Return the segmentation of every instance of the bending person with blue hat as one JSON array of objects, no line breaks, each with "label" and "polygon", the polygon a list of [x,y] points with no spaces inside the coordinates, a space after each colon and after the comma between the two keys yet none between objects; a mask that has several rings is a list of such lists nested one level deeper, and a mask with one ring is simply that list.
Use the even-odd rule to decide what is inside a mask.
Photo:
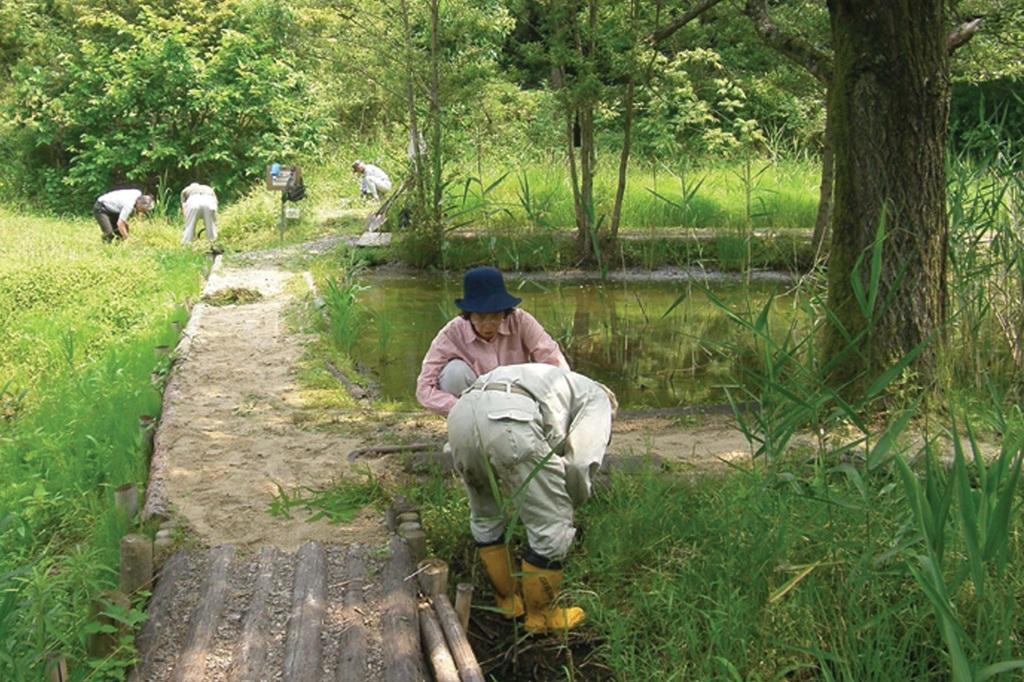
[{"label": "bending person with blue hat", "polygon": [[462,313],[444,326],[433,340],[423,360],[415,395],[422,406],[446,417],[461,394],[481,375],[501,366],[526,363],[542,363],[568,370],[569,365],[558,344],[530,314],[516,307],[522,300],[507,293],[502,273],[493,267],[477,267],[466,272],[463,279],[463,297],[454,301]]}]

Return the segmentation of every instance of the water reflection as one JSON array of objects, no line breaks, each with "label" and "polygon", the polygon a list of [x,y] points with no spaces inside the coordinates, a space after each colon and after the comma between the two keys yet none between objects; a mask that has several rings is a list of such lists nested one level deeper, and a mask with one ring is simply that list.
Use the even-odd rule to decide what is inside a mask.
[{"label": "water reflection", "polygon": [[[738,330],[694,282],[559,282],[506,276],[509,290],[524,299],[521,307],[533,314],[560,343],[573,369],[603,382],[615,390],[624,408],[663,407],[725,402],[724,385],[729,384],[735,359],[715,350],[720,342]],[[414,401],[415,382],[423,355],[440,327],[458,312],[452,301],[461,295],[460,277],[418,276],[371,276],[365,281],[370,287],[359,299],[375,316],[355,351],[380,382],[384,397],[404,401]],[[760,310],[771,295],[782,292],[784,284],[718,282],[711,284],[715,295],[732,309]],[[776,309],[784,310],[785,297],[777,299]],[[668,315],[664,314],[682,295],[683,299]]]}]

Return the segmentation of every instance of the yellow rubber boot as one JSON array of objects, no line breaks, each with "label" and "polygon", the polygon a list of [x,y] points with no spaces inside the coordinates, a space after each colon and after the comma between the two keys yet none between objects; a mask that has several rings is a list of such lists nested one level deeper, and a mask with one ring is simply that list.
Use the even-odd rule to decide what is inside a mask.
[{"label": "yellow rubber boot", "polygon": [[563,570],[544,569],[535,566],[524,560],[522,564],[522,587],[526,610],[526,617],[523,628],[532,633],[544,633],[554,631],[564,631],[575,627],[584,621],[586,616],[584,610],[578,607],[563,607],[553,606],[559,594],[563,575]]},{"label": "yellow rubber boot", "polygon": [[486,573],[493,587],[496,597],[496,604],[506,618],[517,618],[523,615],[524,611],[523,599],[519,596],[517,582],[512,574],[510,553],[506,544],[484,546],[479,549],[479,554]]}]

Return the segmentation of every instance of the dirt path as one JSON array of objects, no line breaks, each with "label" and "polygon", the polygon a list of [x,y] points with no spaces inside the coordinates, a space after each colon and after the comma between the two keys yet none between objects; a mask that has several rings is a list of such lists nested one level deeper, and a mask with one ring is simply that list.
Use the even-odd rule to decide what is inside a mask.
[{"label": "dirt path", "polygon": [[185,521],[197,540],[212,547],[225,542],[241,546],[271,545],[290,551],[311,540],[330,543],[382,542],[386,534],[378,514],[369,512],[341,527],[322,521],[308,523],[301,512],[290,518],[273,517],[267,512],[279,485],[291,492],[301,486],[321,487],[345,473],[345,454],[360,442],[297,425],[300,406],[296,370],[306,339],[285,324],[285,311],[303,285],[303,276],[280,269],[271,262],[263,261],[250,267],[215,267],[203,293],[208,296],[226,288],[257,289],[264,298],[252,304],[225,306],[197,305],[187,332],[191,338],[186,355],[177,362],[167,393],[154,458],[162,461],[159,485],[166,503]]}]

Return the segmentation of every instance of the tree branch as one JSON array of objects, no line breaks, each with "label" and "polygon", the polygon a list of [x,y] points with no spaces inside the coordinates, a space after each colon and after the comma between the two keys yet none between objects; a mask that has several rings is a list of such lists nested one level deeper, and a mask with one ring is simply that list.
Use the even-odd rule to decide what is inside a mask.
[{"label": "tree branch", "polygon": [[647,36],[647,41],[652,44],[656,44],[669,37],[688,23],[723,0],[703,0],[690,10],[663,27],[656,30]]},{"label": "tree branch", "polygon": [[767,0],[747,0],[743,11],[752,21],[756,31],[765,43],[808,71],[820,82],[827,86],[831,82],[832,72],[832,59],[827,53],[817,48],[804,38],[782,32],[771,19],[768,13]]},{"label": "tree branch", "polygon": [[952,31],[947,38],[947,52],[952,53],[959,48],[971,40],[976,33],[980,30],[982,18],[975,18],[961,24]]}]

